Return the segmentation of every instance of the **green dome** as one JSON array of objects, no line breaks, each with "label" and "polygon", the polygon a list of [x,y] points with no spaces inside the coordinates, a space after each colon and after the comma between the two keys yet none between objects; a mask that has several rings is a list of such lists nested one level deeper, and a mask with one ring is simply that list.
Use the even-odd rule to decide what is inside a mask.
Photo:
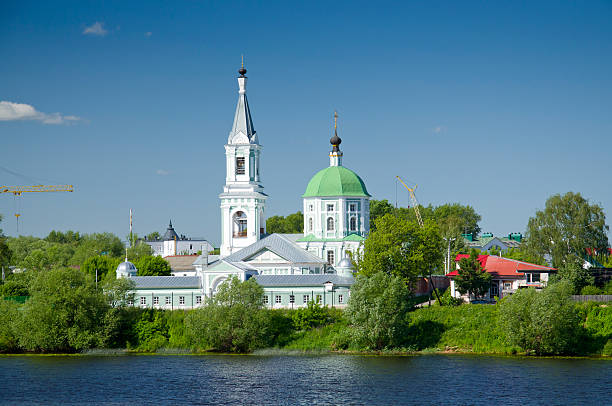
[{"label": "green dome", "polygon": [[315,174],[308,184],[305,192],[302,197],[337,196],[370,197],[363,180],[354,172],[342,166],[331,166],[322,170]]}]

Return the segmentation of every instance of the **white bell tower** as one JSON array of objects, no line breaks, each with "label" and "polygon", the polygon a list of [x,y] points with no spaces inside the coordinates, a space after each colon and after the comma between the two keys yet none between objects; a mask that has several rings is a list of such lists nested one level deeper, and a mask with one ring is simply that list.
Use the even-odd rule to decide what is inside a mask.
[{"label": "white bell tower", "polygon": [[232,128],[225,146],[226,158],[226,180],[223,192],[220,194],[222,227],[220,254],[224,257],[258,241],[265,232],[265,204],[267,196],[263,191],[260,174],[260,156],[262,147],[258,142],[258,138],[254,128],[246,95],[247,71],[243,64],[238,73],[239,97]]}]

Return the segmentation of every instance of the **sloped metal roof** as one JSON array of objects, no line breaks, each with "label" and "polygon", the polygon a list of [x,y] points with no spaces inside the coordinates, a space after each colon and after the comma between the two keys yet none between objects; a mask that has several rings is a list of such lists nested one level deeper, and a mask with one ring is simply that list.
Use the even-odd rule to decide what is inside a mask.
[{"label": "sloped metal roof", "polygon": [[307,275],[257,275],[253,277],[257,282],[259,284],[264,287],[275,286],[321,286],[328,282],[332,282],[334,285],[347,286],[351,286],[355,280],[353,277],[344,277],[332,274],[309,274]]},{"label": "sloped metal roof", "polygon": [[272,234],[224,258],[228,262],[242,262],[246,260],[266,248],[271,251],[292,263],[312,263],[322,265],[326,263],[323,259],[303,249],[291,241],[287,238],[280,234]]},{"label": "sloped metal roof", "polygon": [[165,289],[172,288],[176,289],[181,288],[200,288],[200,279],[196,276],[137,276],[129,278],[134,281],[137,289]]}]

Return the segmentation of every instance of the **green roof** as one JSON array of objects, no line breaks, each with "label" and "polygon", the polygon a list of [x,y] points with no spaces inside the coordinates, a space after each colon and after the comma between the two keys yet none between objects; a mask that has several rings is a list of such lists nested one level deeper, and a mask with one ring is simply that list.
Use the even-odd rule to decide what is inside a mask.
[{"label": "green roof", "polygon": [[302,197],[337,196],[370,197],[363,180],[354,172],[342,166],[331,166],[322,170],[315,174],[308,184],[305,192]]}]

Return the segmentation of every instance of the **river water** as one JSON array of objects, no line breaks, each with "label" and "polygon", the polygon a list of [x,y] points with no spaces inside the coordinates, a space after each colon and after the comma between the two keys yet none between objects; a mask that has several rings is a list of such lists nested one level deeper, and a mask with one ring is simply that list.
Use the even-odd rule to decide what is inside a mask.
[{"label": "river water", "polygon": [[612,361],[592,359],[546,359],[456,355],[432,355],[389,357],[334,355],[312,356],[272,356],[256,355],[246,356],[214,355],[195,356],[0,356],[0,404],[63,405],[102,404],[109,405],[140,404],[163,405],[171,404],[286,405],[336,404],[341,405],[396,405],[400,404],[433,405],[612,405]]}]

